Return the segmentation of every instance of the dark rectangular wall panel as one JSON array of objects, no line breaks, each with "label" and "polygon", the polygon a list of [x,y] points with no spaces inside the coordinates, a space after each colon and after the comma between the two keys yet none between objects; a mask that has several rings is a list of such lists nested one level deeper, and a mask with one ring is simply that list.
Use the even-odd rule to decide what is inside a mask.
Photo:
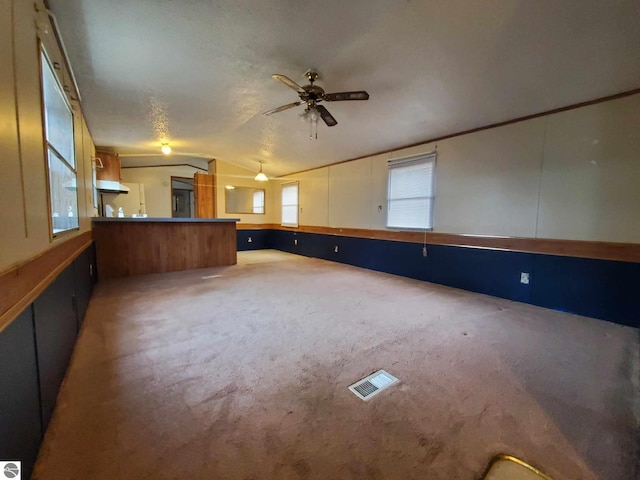
[{"label": "dark rectangular wall panel", "polygon": [[55,406],[59,388],[64,377],[77,335],[77,320],[74,308],[74,289],[75,283],[73,263],[61,273],[34,302],[34,307],[36,342],[40,378],[41,406],[44,429],[48,424]]},{"label": "dark rectangular wall panel", "polygon": [[73,262],[73,269],[75,285],[76,304],[78,325],[78,330],[84,319],[93,288],[96,273],[94,249],[93,246],[83,251]]},{"label": "dark rectangular wall panel", "polygon": [[283,251],[293,253],[297,253],[294,249],[294,239],[297,237],[296,232],[277,230],[271,230],[268,237],[267,244],[269,248],[277,249]]},{"label": "dark rectangular wall panel", "polygon": [[[330,236],[319,234],[300,233],[296,232],[293,237],[289,238],[288,240],[293,242],[292,251],[295,253],[309,257],[327,259],[330,257],[330,248],[328,238]],[[339,261],[338,257],[333,260]]]},{"label": "dark rectangular wall panel", "polygon": [[38,376],[34,336],[32,309],[31,305],[0,333],[0,459],[22,461],[22,478],[28,479],[30,475],[37,456],[42,435],[40,404],[38,386]]},{"label": "dark rectangular wall panel", "polygon": [[269,230],[255,229],[257,230],[237,230],[237,250],[240,251],[253,250],[269,248],[267,245],[267,238],[270,232]]},{"label": "dark rectangular wall panel", "polygon": [[536,255],[534,276],[532,278],[532,304],[607,320],[624,325],[640,327],[640,263],[635,263],[544,255]]},{"label": "dark rectangular wall panel", "polygon": [[520,284],[521,273],[529,273],[531,279],[533,275],[534,261],[534,254],[463,247],[436,245],[428,245],[428,252],[432,267],[432,273],[430,281],[471,291],[528,303],[530,302],[530,284]]},{"label": "dark rectangular wall panel", "polygon": [[420,244],[348,237],[342,237],[342,242],[335,239],[333,247],[338,246],[339,251],[333,255],[342,256],[341,262],[375,270],[420,280],[430,280],[432,269],[430,256],[424,257],[422,252],[423,248]]}]

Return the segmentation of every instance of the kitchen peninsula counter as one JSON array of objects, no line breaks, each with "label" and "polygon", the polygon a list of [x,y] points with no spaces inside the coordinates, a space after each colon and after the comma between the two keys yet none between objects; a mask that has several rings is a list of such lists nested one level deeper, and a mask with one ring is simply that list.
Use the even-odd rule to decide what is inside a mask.
[{"label": "kitchen peninsula counter", "polygon": [[96,217],[93,221],[93,236],[96,246],[98,274],[101,279],[153,273],[159,273],[237,264],[236,222],[240,219],[204,218],[118,218]]}]

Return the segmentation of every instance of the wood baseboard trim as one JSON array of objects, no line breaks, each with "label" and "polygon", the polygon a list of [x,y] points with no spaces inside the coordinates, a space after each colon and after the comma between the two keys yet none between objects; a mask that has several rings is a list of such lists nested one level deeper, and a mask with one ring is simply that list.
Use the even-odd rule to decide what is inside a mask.
[{"label": "wood baseboard trim", "polygon": [[265,230],[270,229],[268,230],[278,229],[282,226],[276,224],[272,224],[266,223],[262,224],[240,223],[236,223],[237,230]]},{"label": "wood baseboard trim", "polygon": [[[497,250],[597,259],[621,261],[639,263],[640,259],[640,244],[590,241],[512,237],[500,237],[426,232],[426,244],[446,245]],[[238,224],[238,230],[267,229],[319,234],[416,243],[422,244],[425,239],[425,232],[322,227],[318,226],[301,226],[297,228],[286,227],[276,224]]]},{"label": "wood baseboard trim", "polygon": [[93,242],[92,231],[81,234],[61,243],[30,259],[5,271],[0,273],[0,333],[29,305],[33,302],[64,269]]}]

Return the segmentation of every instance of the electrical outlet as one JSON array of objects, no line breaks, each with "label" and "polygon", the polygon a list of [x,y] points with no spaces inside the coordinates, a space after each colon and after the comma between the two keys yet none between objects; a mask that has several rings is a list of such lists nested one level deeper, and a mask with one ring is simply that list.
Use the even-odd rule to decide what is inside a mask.
[{"label": "electrical outlet", "polygon": [[529,284],[530,282],[530,274],[525,272],[521,272],[520,282],[523,284]]},{"label": "electrical outlet", "polygon": [[334,248],[334,252],[337,253],[338,253],[338,246],[335,246]]},{"label": "electrical outlet", "polygon": [[298,244],[298,240],[296,239],[294,239],[294,245],[297,245]]},{"label": "electrical outlet", "polygon": [[252,237],[248,237],[248,243],[252,243]]},{"label": "electrical outlet", "polygon": [[90,276],[93,277],[93,264],[89,264],[89,268]]},{"label": "electrical outlet", "polygon": [[425,246],[423,246],[422,253],[423,257],[427,257],[427,247]]}]

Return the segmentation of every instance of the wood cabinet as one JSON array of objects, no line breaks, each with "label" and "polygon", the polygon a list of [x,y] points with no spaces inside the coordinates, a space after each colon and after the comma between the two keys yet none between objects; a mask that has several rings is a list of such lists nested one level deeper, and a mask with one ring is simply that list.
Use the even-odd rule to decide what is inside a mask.
[{"label": "wood cabinet", "polygon": [[104,279],[144,274],[169,272],[232,265],[237,264],[237,244],[236,219],[123,218],[93,218],[92,233],[96,245],[98,269],[100,280]]},{"label": "wood cabinet", "polygon": [[[96,152],[96,156],[101,160],[97,162],[96,173],[96,180],[104,180],[120,182],[121,180],[121,162],[119,156],[115,154],[111,154],[104,152]],[[100,161],[103,167],[100,169]]]}]

